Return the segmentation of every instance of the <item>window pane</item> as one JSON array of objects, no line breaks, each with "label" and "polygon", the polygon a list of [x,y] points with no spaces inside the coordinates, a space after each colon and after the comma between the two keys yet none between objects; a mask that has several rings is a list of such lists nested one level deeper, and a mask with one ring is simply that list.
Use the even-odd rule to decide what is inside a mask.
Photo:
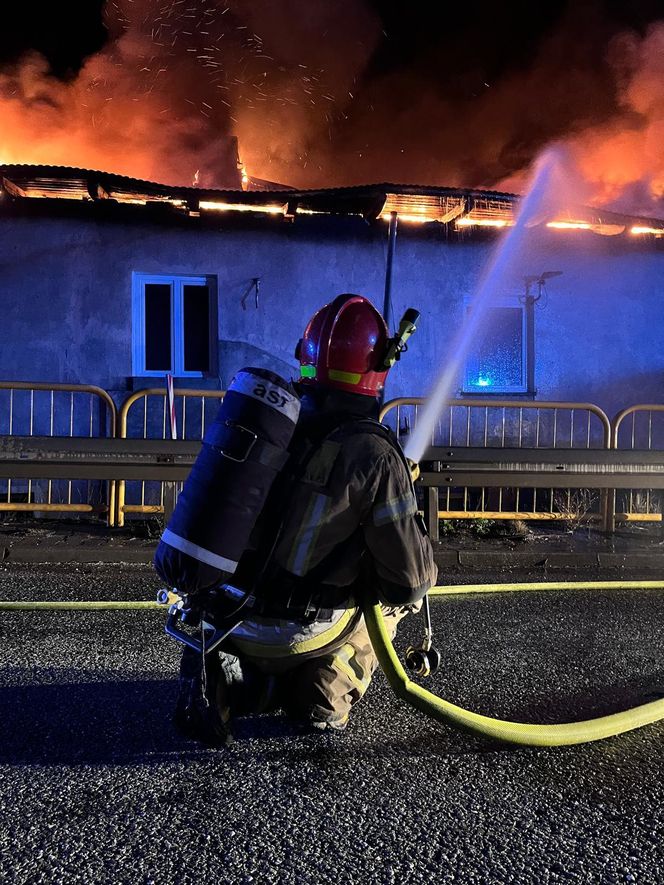
[{"label": "window pane", "polygon": [[171,371],[171,284],[145,283],[145,369],[153,371]]},{"label": "window pane", "polygon": [[487,391],[524,387],[523,358],[523,309],[519,307],[497,307],[488,310],[484,321],[477,334],[467,361],[466,382],[467,388]]},{"label": "window pane", "polygon": [[193,285],[183,285],[184,355],[184,371],[197,371],[204,372],[210,369],[209,339],[210,335],[209,319],[210,315],[209,300],[209,291],[207,286]]}]

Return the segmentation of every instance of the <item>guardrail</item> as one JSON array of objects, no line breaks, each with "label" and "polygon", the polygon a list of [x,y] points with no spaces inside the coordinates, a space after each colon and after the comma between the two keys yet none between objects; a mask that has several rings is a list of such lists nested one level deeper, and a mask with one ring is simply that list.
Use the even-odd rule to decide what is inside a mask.
[{"label": "guardrail", "polygon": [[150,481],[174,488],[186,479],[200,448],[201,442],[193,441],[109,438],[0,437],[0,475],[18,480],[38,475],[49,481],[69,479],[105,481],[121,484],[127,481],[145,482]]},{"label": "guardrail", "polygon": [[[116,432],[117,412],[111,396],[103,389],[90,385],[35,382],[0,381],[0,433],[9,436],[36,436],[41,434],[54,438],[68,438],[108,436],[114,437]],[[74,482],[72,478],[52,479],[34,473],[20,480],[0,475],[0,512],[95,513],[106,513],[109,526],[115,524],[115,484],[112,480],[108,485],[91,487],[89,483]]]},{"label": "guardrail", "polygon": [[[631,488],[636,481],[655,489],[664,489],[664,452],[605,450],[564,450],[513,448],[497,449],[431,447],[422,462],[422,471],[418,484],[430,491],[457,484],[522,487],[526,485],[547,488],[581,487],[602,489]],[[135,480],[176,484],[185,480],[200,448],[200,441],[179,440],[24,437],[0,437],[0,473],[13,479],[22,479],[36,474],[54,480],[65,478],[128,481]],[[430,496],[427,513],[433,538],[437,538],[438,526],[437,499]]]},{"label": "guardrail", "polygon": [[[417,483],[427,489],[426,516],[432,538],[437,539],[439,535],[438,491],[447,486],[478,486],[496,488],[520,488],[524,486],[551,489],[566,489],[573,488],[596,489],[612,493],[617,489],[628,489],[640,482],[652,489],[664,489],[664,452],[632,450],[587,449],[581,450],[568,449],[484,448],[466,448],[430,447],[421,463],[421,473]],[[615,514],[609,509],[602,514],[604,529],[611,532],[614,528]]]},{"label": "guardrail", "polygon": [[[650,451],[660,451],[664,449],[664,404],[636,404],[620,411],[612,420],[612,448],[624,450],[644,449]],[[662,521],[662,498],[659,492],[653,493],[652,489],[635,487],[611,494],[610,507],[613,511],[616,519],[625,519],[629,521]]]}]

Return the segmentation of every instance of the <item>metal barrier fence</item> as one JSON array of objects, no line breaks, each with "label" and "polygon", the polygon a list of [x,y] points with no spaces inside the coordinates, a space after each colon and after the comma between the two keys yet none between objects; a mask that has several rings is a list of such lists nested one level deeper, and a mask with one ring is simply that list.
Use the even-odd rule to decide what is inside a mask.
[{"label": "metal barrier fence", "polygon": [[[574,402],[546,402],[528,403],[503,400],[473,399],[451,400],[433,428],[430,445],[440,447],[536,449],[609,449],[611,442],[611,425],[608,417],[600,408],[590,403]],[[568,520],[582,515],[586,518],[606,518],[608,490],[539,488],[533,484],[533,488],[469,486],[444,486],[437,506],[438,519]],[[408,434],[414,430],[424,398],[396,398],[386,403],[381,410],[381,420],[391,425],[404,446]],[[430,500],[427,507],[431,514],[436,507]],[[431,489],[430,495],[439,495],[438,491]]]},{"label": "metal barrier fence", "polygon": [[[11,436],[86,437],[114,437],[116,431],[117,411],[111,396],[104,389],[88,385],[32,382],[0,381],[0,435]],[[69,479],[45,479],[36,473],[33,477],[22,479],[0,478],[0,512],[91,513],[105,513],[109,526],[115,522],[115,482],[98,482]]]},{"label": "metal barrier fence", "polygon": [[[471,450],[503,450],[536,449],[554,452],[593,450],[595,461],[603,449],[657,454],[664,452],[664,404],[637,404],[624,409],[611,421],[597,405],[575,402],[531,402],[485,399],[451,400],[435,425],[430,442],[439,451],[455,448],[455,457]],[[0,382],[0,437],[99,438],[170,440],[170,423],[166,388],[140,390],[126,398],[118,412],[109,393],[95,386],[23,382]],[[584,477],[576,476],[574,488],[544,487],[541,479],[527,487],[524,478],[510,486],[506,471],[504,483],[453,485],[448,481],[428,490],[427,514],[443,519],[570,520],[601,518],[610,531],[618,520],[661,521],[661,494],[650,473],[651,488],[626,488],[624,479],[612,488],[589,482],[587,489],[580,486]],[[37,462],[29,470],[0,478],[0,512],[105,513],[109,525],[123,525],[127,514],[168,514],[175,501],[180,482],[152,479],[113,480],[65,478],[63,472],[40,477]],[[178,439],[200,441],[226,392],[222,391],[175,389],[174,394]],[[423,398],[398,398],[385,403],[380,418],[394,428],[403,445],[418,420]],[[643,487],[649,472],[633,467]]]},{"label": "metal barrier fence", "polygon": [[[138,391],[127,398],[120,407],[118,422],[118,437],[134,439],[170,439],[170,415],[166,388],[153,388]],[[127,481],[122,480],[118,482],[117,505],[117,525],[124,525],[126,514],[158,514],[170,511],[174,504],[179,484],[162,483],[154,481]],[[177,437],[183,440],[202,440],[206,427],[212,419],[226,391],[175,389],[173,393],[176,417]]]},{"label": "metal barrier fence", "polygon": [[[624,409],[615,416],[611,425],[611,444],[614,449],[624,450],[664,451],[664,404],[637,404]],[[637,522],[662,522],[662,496],[660,491],[645,488],[618,490],[611,495],[610,506],[615,519]]]}]

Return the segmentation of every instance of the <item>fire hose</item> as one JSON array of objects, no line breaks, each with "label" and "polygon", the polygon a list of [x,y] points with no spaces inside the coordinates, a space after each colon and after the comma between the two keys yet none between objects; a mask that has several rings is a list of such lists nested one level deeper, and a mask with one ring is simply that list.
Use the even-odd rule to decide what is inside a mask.
[{"label": "fire hose", "polygon": [[[664,581],[652,580],[622,581],[562,581],[453,585],[432,587],[426,595],[436,598],[443,596],[479,593],[499,592],[557,590],[662,589],[664,589]],[[104,601],[0,601],[0,611],[72,610],[112,610],[151,609],[160,608],[177,600],[177,593],[166,592],[164,597],[155,602],[143,600],[125,601],[112,600]]]},{"label": "fire hose", "polygon": [[[399,698],[433,719],[473,733],[507,743],[528,746],[564,746],[590,742],[614,736],[664,719],[664,697],[624,711],[588,720],[556,724],[540,724],[509,721],[490,717],[465,709],[438,696],[410,680],[396,653],[383,617],[380,605],[368,603],[363,606],[363,613],[374,651],[390,686]],[[664,589],[664,581],[614,581],[610,582],[572,582],[526,583],[434,587],[428,592],[435,597],[461,593],[553,589],[620,589],[637,588]]]},{"label": "fire hose", "polygon": [[[539,724],[510,721],[494,718],[465,709],[431,692],[409,679],[398,657],[391,640],[379,605],[368,603],[363,606],[365,621],[376,656],[390,686],[399,698],[433,719],[476,734],[506,743],[528,746],[563,746],[590,742],[618,735],[664,719],[664,697],[627,710],[588,720],[556,724]],[[664,581],[589,581],[445,586],[431,588],[429,592],[434,598],[446,595],[483,592],[583,589],[664,589]],[[164,592],[160,602],[139,601],[0,601],[0,611],[117,610],[155,610],[167,605],[177,605],[178,595]]]}]

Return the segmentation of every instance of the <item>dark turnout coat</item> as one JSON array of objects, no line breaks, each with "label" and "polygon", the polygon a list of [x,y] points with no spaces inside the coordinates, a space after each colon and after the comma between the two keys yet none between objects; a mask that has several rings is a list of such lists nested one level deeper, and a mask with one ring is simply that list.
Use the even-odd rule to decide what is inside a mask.
[{"label": "dark turnout coat", "polygon": [[272,654],[309,652],[335,641],[357,622],[356,602],[358,593],[367,590],[387,606],[405,606],[418,603],[438,577],[431,544],[420,517],[409,468],[395,438],[370,417],[377,407],[372,399],[336,393],[312,401],[304,397],[304,409],[293,448],[301,464],[291,477],[288,489],[280,489],[281,527],[272,557],[277,584],[290,583],[295,589],[328,588],[330,602],[326,603],[324,591],[318,600],[326,615],[321,620],[283,617],[249,617],[234,633],[234,643],[258,655],[260,646],[270,646]]}]

